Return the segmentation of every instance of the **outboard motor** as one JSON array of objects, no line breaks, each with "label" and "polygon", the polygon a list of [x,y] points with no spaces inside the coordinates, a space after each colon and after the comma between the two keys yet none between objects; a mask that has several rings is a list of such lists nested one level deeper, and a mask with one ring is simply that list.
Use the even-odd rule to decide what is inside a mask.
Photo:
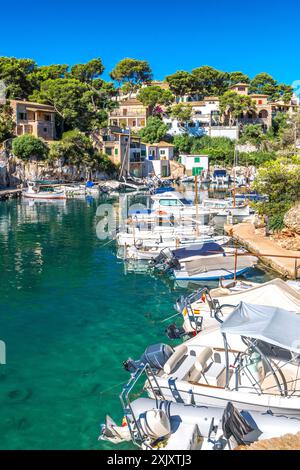
[{"label": "outboard motor", "polygon": [[168,338],[173,340],[176,339],[180,339],[184,336],[188,336],[191,337],[192,335],[192,333],[187,333],[182,327],[178,327],[175,323],[172,323],[166,328],[165,333],[166,334]]},{"label": "outboard motor", "polygon": [[158,270],[166,273],[167,272],[172,269],[179,270],[181,268],[179,260],[175,257],[171,250],[164,248],[160,253],[155,259],[150,262],[150,266]]},{"label": "outboard motor", "polygon": [[172,354],[173,354],[174,350],[171,346],[161,343],[148,346],[144,353],[138,361],[134,361],[134,360],[130,358],[126,361],[123,362],[123,365],[126,370],[131,373],[135,373],[138,368],[142,365],[149,364],[152,369],[159,370],[163,369],[164,365]]}]

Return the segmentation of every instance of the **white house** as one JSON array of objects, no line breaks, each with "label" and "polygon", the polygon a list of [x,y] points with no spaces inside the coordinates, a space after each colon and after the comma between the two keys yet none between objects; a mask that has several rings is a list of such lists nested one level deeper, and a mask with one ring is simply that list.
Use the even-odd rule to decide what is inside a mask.
[{"label": "white house", "polygon": [[238,139],[238,127],[234,126],[230,127],[221,125],[220,121],[219,102],[219,97],[206,97],[201,101],[185,101],[186,104],[191,106],[193,112],[191,121],[188,123],[183,123],[166,115],[163,118],[164,123],[169,126],[168,134],[172,136],[188,134],[187,135],[195,137],[200,137],[204,135],[208,135],[212,137],[227,137],[233,140]]},{"label": "white house", "polygon": [[179,157],[179,162],[185,166],[185,174],[188,176],[195,176],[204,174],[208,172],[209,166],[209,157],[206,155],[190,155],[180,154]]},{"label": "white house", "polygon": [[173,160],[174,156],[174,145],[167,142],[161,141],[162,142],[151,144],[147,143],[143,144],[146,149],[146,154],[144,162],[144,175],[155,175],[159,177],[166,177],[170,176],[170,160]]}]

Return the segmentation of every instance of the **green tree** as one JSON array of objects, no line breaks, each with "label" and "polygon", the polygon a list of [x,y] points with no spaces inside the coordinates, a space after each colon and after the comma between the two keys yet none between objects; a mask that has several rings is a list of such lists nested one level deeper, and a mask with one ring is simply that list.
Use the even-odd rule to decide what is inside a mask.
[{"label": "green tree", "polygon": [[32,74],[36,68],[36,64],[34,60],[28,59],[17,59],[13,57],[0,57],[0,80],[3,80],[7,88],[7,98],[16,99],[27,99],[29,95],[33,90],[34,84],[32,81]]},{"label": "green tree", "polygon": [[239,138],[239,143],[248,143],[246,142],[252,143],[256,145],[259,145],[263,136],[263,130],[261,125],[259,124],[248,124],[243,127],[240,139]]},{"label": "green tree", "polygon": [[219,137],[201,136],[203,137],[194,138],[191,150],[191,154],[199,154],[208,155],[210,160],[210,164],[219,164],[223,165],[227,164],[232,165],[234,153],[234,144],[232,140],[228,138],[224,137]]},{"label": "green tree", "polygon": [[203,66],[192,70],[192,77],[194,78],[195,88],[196,90],[202,97],[216,95],[218,96],[223,94],[228,88],[229,80],[229,73],[220,71],[209,66]]},{"label": "green tree", "polygon": [[93,59],[85,64],[76,64],[72,66],[70,76],[82,82],[91,84],[94,80],[98,78],[102,75],[104,71],[104,67],[102,62],[100,58],[95,58],[97,59]]},{"label": "green tree", "polygon": [[250,96],[245,95],[241,95],[233,91],[226,91],[220,98],[220,110],[223,118],[228,119],[230,125],[233,125],[237,118],[243,113],[249,111],[254,111],[256,108],[255,102],[251,98]]},{"label": "green tree", "polygon": [[87,84],[75,79],[68,78],[61,79],[49,80],[42,82],[40,90],[35,90],[30,99],[43,103],[47,103],[53,106],[65,125],[67,129],[77,128],[83,131],[91,130],[105,124],[107,118],[107,114],[105,110],[105,101],[103,95],[94,92]]},{"label": "green tree", "polygon": [[139,135],[144,142],[149,143],[153,143],[161,141],[165,136],[166,135],[168,130],[168,126],[165,124],[163,122],[159,117],[149,117],[147,121],[147,123],[146,127],[140,130]]},{"label": "green tree", "polygon": [[288,101],[292,98],[293,91],[292,87],[288,85],[280,84],[270,75],[264,72],[257,75],[251,80],[250,87],[250,93],[265,94],[269,96],[270,100],[278,100],[283,99],[284,101]]},{"label": "green tree", "polygon": [[283,221],[284,215],[294,204],[300,200],[300,157],[294,157],[290,158],[280,157],[275,160],[267,162],[263,167],[259,168],[253,187],[257,192],[268,195],[268,202],[258,202],[254,204],[257,211],[262,215],[266,214],[269,218],[269,224],[271,228],[279,229],[283,228]]},{"label": "green tree", "polygon": [[35,89],[39,89],[41,83],[47,80],[52,79],[64,78],[68,76],[68,70],[69,66],[65,64],[64,65],[56,64],[46,66],[41,66],[34,69],[28,76],[32,85]]},{"label": "green tree", "polygon": [[53,161],[57,160],[61,160],[62,164],[73,165],[79,168],[82,164],[91,171],[95,170],[104,171],[109,174],[113,174],[116,170],[116,166],[111,161],[107,155],[98,152],[93,146],[91,139],[83,133],[77,129],[63,133],[63,139],[52,144],[49,153],[49,159]]},{"label": "green tree", "polygon": [[239,71],[235,71],[237,72],[230,72],[229,75],[229,86],[234,85],[238,83],[250,83],[250,79],[249,76]]},{"label": "green tree", "polygon": [[193,93],[195,89],[195,78],[189,73],[185,71],[178,71],[172,75],[166,76],[165,80],[169,85],[171,92],[173,92],[175,96],[182,97],[189,94]]},{"label": "green tree", "polygon": [[190,154],[191,152],[192,146],[195,138],[191,137],[186,134],[182,135],[178,135],[174,136],[173,140],[173,144],[175,147],[175,151],[178,155],[178,153]]},{"label": "green tree", "polygon": [[86,162],[89,162],[93,156],[94,150],[91,139],[78,129],[75,129],[64,133],[61,141],[55,143],[51,146],[49,155],[50,159],[60,159],[66,164],[71,164],[77,166]]},{"label": "green tree", "polygon": [[45,142],[40,139],[28,134],[26,134],[21,136],[14,139],[12,145],[12,150],[14,155],[23,160],[27,161],[33,158],[38,160],[42,160],[46,159],[48,155],[49,149]]},{"label": "green tree", "polygon": [[176,119],[181,122],[185,123],[190,121],[192,117],[193,112],[192,107],[191,105],[184,103],[179,103],[174,105],[171,109],[170,114],[174,119]]},{"label": "green tree", "polygon": [[131,58],[125,58],[119,62],[111,72],[110,76],[113,80],[117,81],[120,86],[126,84],[129,93],[136,91],[140,88],[142,84],[146,83],[150,83],[152,80],[152,72],[150,66],[148,62]]},{"label": "green tree", "polygon": [[14,132],[15,125],[12,116],[12,111],[9,105],[7,104],[3,104],[5,105],[0,105],[0,142],[4,142],[5,140],[10,138],[13,136]]},{"label": "green tree", "polygon": [[142,102],[144,106],[154,108],[157,104],[164,105],[170,105],[174,101],[175,97],[170,90],[165,90],[160,87],[156,85],[151,86],[147,86],[140,89],[138,94],[137,99]]}]

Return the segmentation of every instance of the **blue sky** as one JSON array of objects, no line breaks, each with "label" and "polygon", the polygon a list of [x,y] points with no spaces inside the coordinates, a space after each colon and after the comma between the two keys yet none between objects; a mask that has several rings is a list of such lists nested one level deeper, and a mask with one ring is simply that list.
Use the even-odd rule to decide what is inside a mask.
[{"label": "blue sky", "polygon": [[278,80],[289,83],[300,79],[299,45],[300,39],[297,26],[300,9],[300,4],[293,0],[286,2],[265,0],[245,2],[240,0],[216,1],[191,0],[187,1],[171,0],[130,1],[62,0],[52,0],[48,2],[16,0],[1,5],[0,55],[33,58],[41,65],[53,63],[64,63],[71,64],[85,62],[95,57],[101,57],[106,68],[105,78],[116,63],[125,56],[148,60],[153,70],[155,77],[159,79],[178,70],[189,70],[202,65],[210,65],[223,70],[231,71],[240,70],[252,76],[262,71],[268,72]]}]

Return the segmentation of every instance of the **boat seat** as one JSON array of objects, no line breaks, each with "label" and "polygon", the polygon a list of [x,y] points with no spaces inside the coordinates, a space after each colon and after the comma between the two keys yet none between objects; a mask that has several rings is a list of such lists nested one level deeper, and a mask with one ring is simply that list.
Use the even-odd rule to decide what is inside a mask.
[{"label": "boat seat", "polygon": [[188,353],[188,349],[186,345],[182,344],[177,348],[165,364],[163,369],[165,374],[167,374],[172,380],[176,379],[180,380],[184,379],[189,372],[194,366],[195,360],[195,355]]},{"label": "boat seat", "polygon": [[186,355],[188,356],[184,356],[183,360],[177,369],[172,372],[172,379],[183,380],[188,376],[189,377],[190,370],[194,368],[195,361],[195,357],[194,357],[190,355]]},{"label": "boat seat", "polygon": [[212,358],[213,353],[213,349],[209,347],[203,347],[201,351],[197,357],[192,371],[190,372],[188,380],[192,382],[198,382],[203,373],[207,366],[207,361]]},{"label": "boat seat", "polygon": [[203,374],[208,384],[211,385],[220,387],[224,387],[226,382],[226,368],[224,364],[215,362],[212,362],[209,366],[204,372]]}]

